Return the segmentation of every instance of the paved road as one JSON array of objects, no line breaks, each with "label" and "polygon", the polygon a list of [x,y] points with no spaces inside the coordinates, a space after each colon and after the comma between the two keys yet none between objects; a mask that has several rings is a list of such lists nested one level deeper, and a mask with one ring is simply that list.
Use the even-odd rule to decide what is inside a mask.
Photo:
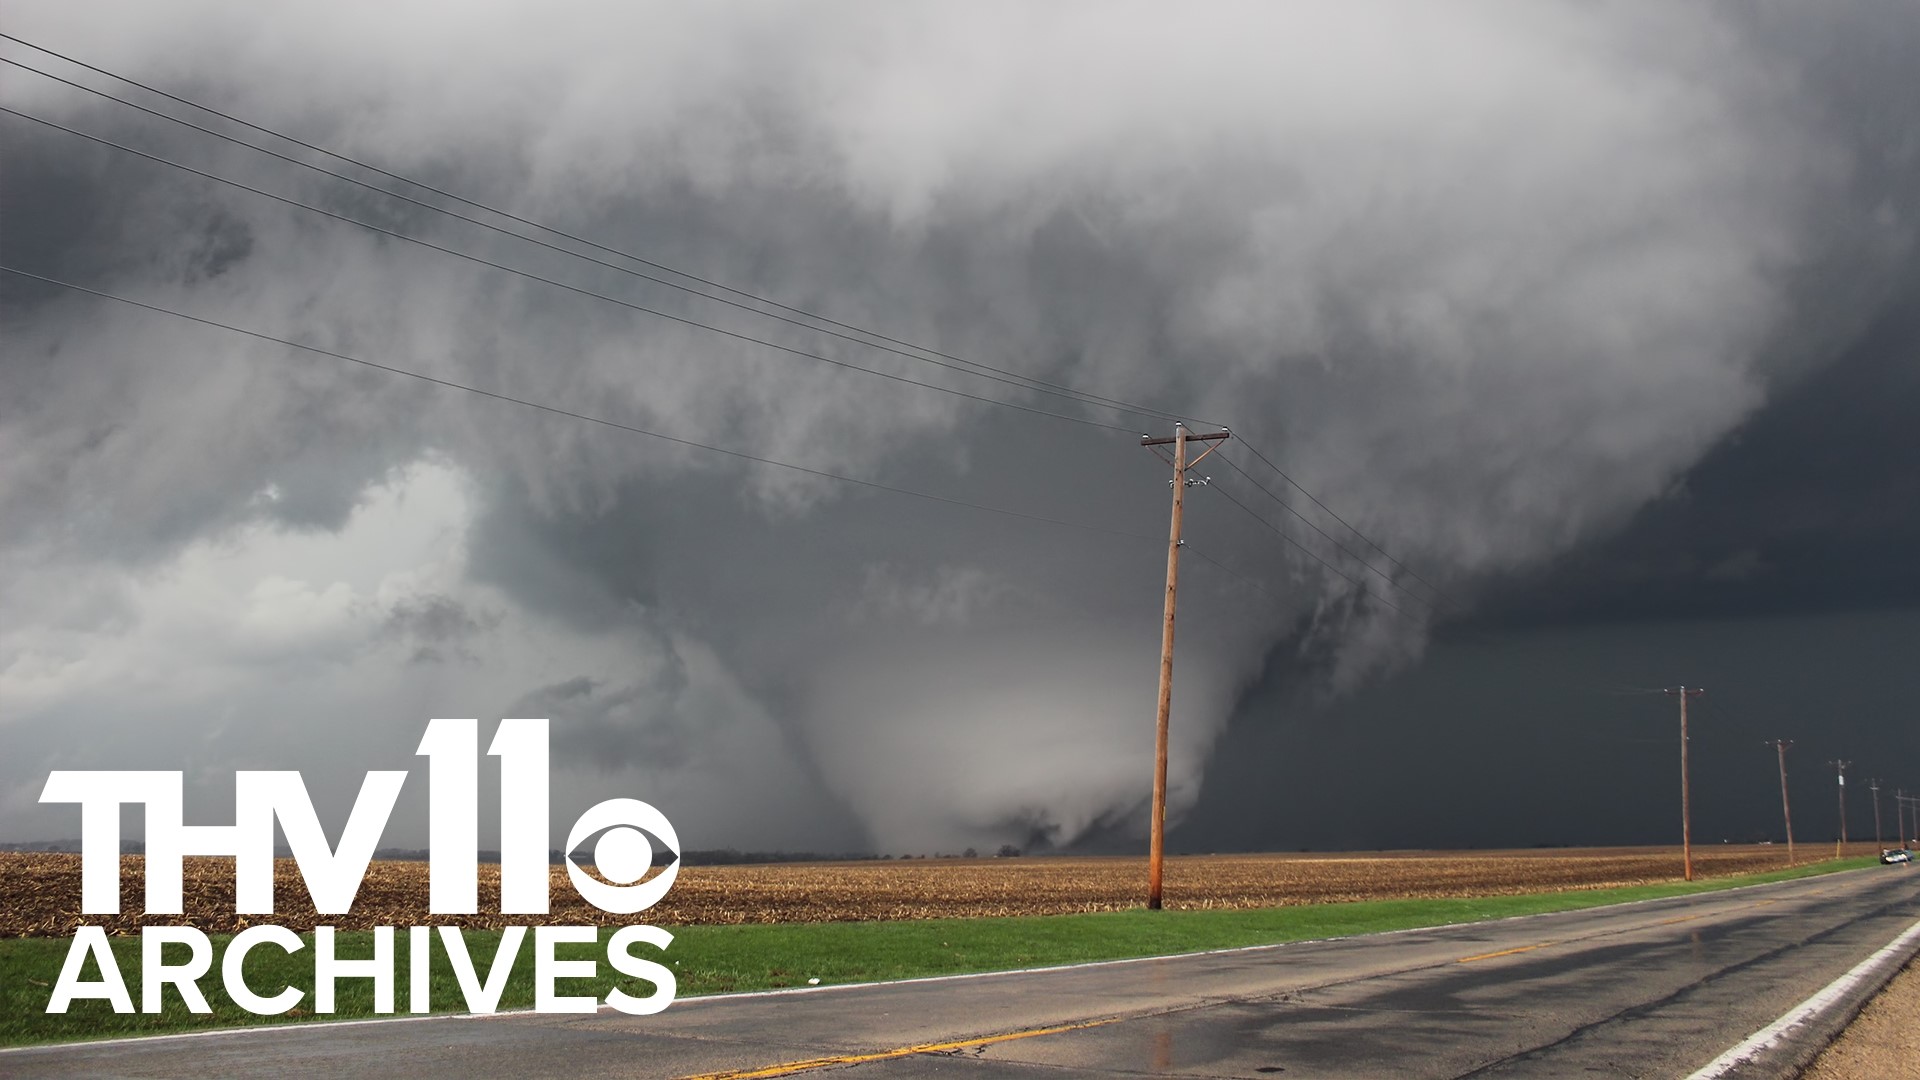
[{"label": "paved road", "polygon": [[247,1075],[339,1075],[426,1078],[480,1075],[673,1077],[741,1070],[761,1076],[788,1075],[801,1062],[850,1068],[860,1077],[1059,1078],[1129,1075],[1229,1077],[1683,1077],[1780,1015],[1920,920],[1920,869],[1888,867],[1695,897],[1396,934],[1060,970],[762,996],[683,1000],[655,1017],[519,1015],[297,1027],[0,1054],[0,1074],[171,1077]]}]

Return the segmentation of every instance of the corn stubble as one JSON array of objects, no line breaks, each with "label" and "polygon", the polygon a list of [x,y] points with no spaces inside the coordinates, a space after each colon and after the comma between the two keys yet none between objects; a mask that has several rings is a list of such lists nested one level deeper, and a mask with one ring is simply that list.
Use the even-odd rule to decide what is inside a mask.
[{"label": "corn stubble", "polygon": [[[184,916],[142,916],[142,858],[122,856],[122,915],[81,915],[79,855],[0,852],[0,937],[69,936],[81,924],[103,925],[113,934],[133,932],[143,924],[190,924],[210,932],[234,932],[257,920],[305,930],[322,923],[346,929],[431,924],[492,927],[533,922],[678,925],[842,921],[1032,915],[1128,909],[1142,905],[1146,862],[1139,858],[924,859],[683,868],[666,900],[639,916],[612,916],[588,905],[574,893],[561,866],[553,868],[553,909],[546,917],[498,914],[498,866],[480,867],[480,915],[428,915],[427,863],[410,861],[373,862],[349,915],[322,917],[315,911],[294,862],[283,859],[276,864],[276,913],[252,918],[235,915],[232,861],[191,857],[184,862]],[[1173,857],[1167,862],[1166,903],[1174,909],[1241,908],[1365,900],[1468,897],[1645,884],[1677,879],[1678,851],[1663,848],[1483,852],[1401,852],[1359,855],[1234,855]],[[1696,870],[1705,877],[1778,869],[1785,862],[1778,848],[1740,845],[1696,853]]]}]

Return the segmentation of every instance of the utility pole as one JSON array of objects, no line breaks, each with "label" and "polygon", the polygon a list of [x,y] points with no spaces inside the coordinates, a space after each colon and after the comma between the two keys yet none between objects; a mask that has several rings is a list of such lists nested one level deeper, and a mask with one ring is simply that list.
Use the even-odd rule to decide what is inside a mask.
[{"label": "utility pole", "polygon": [[1794,844],[1788,792],[1785,750],[1793,745],[1792,740],[1776,739],[1768,744],[1775,747],[1777,751],[1784,818],[1790,867],[1794,864]]},{"label": "utility pole", "polygon": [[1879,785],[1880,781],[1876,778],[1871,778],[1869,782],[1869,788],[1872,796],[1875,825],[1875,852],[1881,850],[1882,844],[1882,833],[1880,809],[1878,799]]},{"label": "utility pole", "polygon": [[1678,695],[1680,711],[1681,785],[1683,820],[1683,856],[1685,880],[1693,881],[1693,870],[1691,857],[1690,789],[1689,782],[1687,716],[1687,698],[1704,693],[1703,689],[1682,686],[1676,689],[1667,689],[1666,693]]},{"label": "utility pole", "polygon": [[[1185,488],[1206,483],[1207,479],[1188,478],[1187,471],[1217,449],[1218,443],[1230,437],[1227,430],[1205,435],[1190,435],[1184,424],[1176,423],[1173,436],[1162,439],[1143,434],[1141,443],[1160,455],[1159,446],[1172,445],[1172,458],[1162,457],[1172,465],[1172,502],[1157,705],[1155,770],[1151,805],[1148,908],[1155,911],[1162,908],[1162,894],[1168,741],[1179,552],[1181,546]],[[1215,443],[1189,463],[1187,459],[1187,443],[1194,441]]]},{"label": "utility pole", "polygon": [[1839,833],[1836,845],[1836,859],[1841,858],[1846,841],[1845,784],[1845,770],[1852,762],[1843,760],[1833,760],[1828,763],[1836,767],[1838,780]]}]

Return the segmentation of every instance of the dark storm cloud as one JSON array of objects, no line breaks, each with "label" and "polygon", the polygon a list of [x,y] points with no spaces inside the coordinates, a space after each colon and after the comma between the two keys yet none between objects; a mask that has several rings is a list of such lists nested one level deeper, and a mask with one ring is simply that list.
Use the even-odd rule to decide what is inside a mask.
[{"label": "dark storm cloud", "polygon": [[1915,439],[1913,418],[1920,413],[1920,319],[1905,298],[1920,294],[1920,274],[1908,273],[1909,288],[1840,361],[1803,382],[1708,455],[1673,493],[1646,508],[1617,537],[1563,560],[1548,573],[1501,584],[1488,599],[1479,622],[1490,625],[1712,617],[1779,617],[1823,612],[1920,608],[1920,576],[1913,558],[1920,545],[1920,440]]},{"label": "dark storm cloud", "polygon": [[417,662],[444,662],[450,659],[473,662],[474,657],[465,647],[468,641],[497,627],[502,619],[497,612],[475,612],[457,599],[442,594],[427,594],[402,598],[387,611],[384,621],[385,632],[406,642],[414,648],[413,659]]},{"label": "dark storm cloud", "polygon": [[514,704],[512,714],[548,717],[552,725],[552,753],[560,760],[600,768],[613,768],[641,761],[667,768],[684,767],[699,736],[680,716],[675,699],[686,691],[685,671],[677,664],[668,664],[649,683],[609,688],[582,677],[537,689]]},{"label": "dark storm cloud", "polygon": [[[967,356],[1234,424],[1405,561],[1457,591],[1536,569],[1620,527],[1768,400],[1807,385],[1874,318],[1916,225],[1899,183],[1885,117],[1827,123],[1870,91],[1823,94],[1840,72],[1897,96],[1906,72],[1848,60],[1881,44],[1871,7],[1829,19],[1718,8],[1504,5],[1447,11],[1414,6],[1091,8],[478,10],[455,25],[424,8],[211,8],[186,19],[129,5],[110,34],[55,7],[32,8],[19,29],[282,127],[662,261]],[[888,848],[1073,837],[1135,817],[1152,687],[1165,479],[1125,433],[1083,430],[810,364],[454,261],[8,123],[4,137],[35,160],[6,198],[48,208],[43,225],[6,241],[8,259],[285,336],[783,460],[1135,535],[1077,532],[750,466],[443,393],[41,290],[12,285],[0,506],[13,561],[0,566],[28,631],[55,623],[59,605],[29,584],[58,573],[92,581],[266,525],[319,535],[349,527],[377,489],[432,461],[472,479],[472,520],[446,541],[466,561],[364,585],[399,622],[354,624],[323,579],[266,582],[255,604],[337,653],[344,630],[422,639],[415,649],[525,646],[525,681],[478,713],[549,707],[570,760],[604,773],[635,760],[752,761],[742,799],[800,777],[823,824]],[[1246,686],[1305,657],[1315,692],[1356,688],[1420,655],[1424,620],[1394,615],[1203,491],[1184,606],[1175,803],[1196,798],[1206,751]],[[1059,410],[1068,406],[773,325],[131,121],[15,72],[5,76],[10,102],[83,127],[148,140],[249,181],[564,280],[840,358]],[[1753,544],[1709,552],[1715,582],[1764,581],[1781,556]],[[515,606],[486,634],[463,623],[486,604],[497,592]],[[1257,505],[1265,497],[1217,468],[1218,491]]]},{"label": "dark storm cloud", "polygon": [[1849,213],[1828,219],[1832,253],[1799,271],[1777,340],[1805,350],[1772,386],[1769,402],[1619,528],[1545,566],[1484,582],[1471,615],[1444,628],[1419,669],[1340,701],[1311,694],[1314,666],[1277,649],[1213,752],[1201,800],[1175,840],[1186,850],[1300,845],[1325,848],[1674,841],[1678,834],[1673,701],[1648,689],[1683,684],[1710,687],[1693,720],[1697,837],[1779,840],[1779,799],[1764,739],[1794,737],[1793,786],[1805,837],[1830,838],[1837,827],[1828,758],[1854,759],[1854,836],[1872,819],[1862,776],[1920,790],[1920,749],[1905,718],[1907,657],[1920,645],[1920,579],[1912,557],[1920,542],[1920,446],[1911,419],[1920,413],[1920,266],[1910,225],[1920,218],[1920,84],[1908,59],[1920,44],[1920,19],[1900,3],[1835,8],[1741,7],[1733,17],[1754,46],[1801,73],[1801,106],[1829,131],[1845,133]]},{"label": "dark storm cloud", "polygon": [[[93,304],[66,291],[2,273],[9,345],[0,361],[10,391],[0,403],[0,417],[30,455],[0,489],[0,534],[15,542],[140,564],[167,558],[198,537],[262,517],[302,528],[338,530],[368,485],[420,451],[420,437],[396,420],[418,401],[385,380],[304,367],[277,348],[209,344],[206,333]],[[8,166],[0,172],[6,262],[43,275],[111,287],[117,282],[154,282],[177,296],[259,297],[259,285],[240,280],[263,272],[260,237],[270,236],[284,259],[290,237],[283,222],[259,223],[261,207],[227,200],[201,182],[7,117]],[[132,122],[90,106],[76,118],[97,130],[155,147],[167,144]],[[61,329],[86,325],[85,335]]]},{"label": "dark storm cloud", "polygon": [[1792,615],[1920,607],[1920,577],[1911,554],[1920,547],[1920,445],[1912,421],[1920,412],[1920,258],[1911,225],[1920,219],[1920,85],[1909,59],[1920,46],[1920,22],[1904,4],[1864,4],[1812,12],[1783,6],[1743,9],[1738,18],[1760,46],[1802,66],[1805,107],[1825,126],[1847,134],[1850,202],[1865,213],[1832,219],[1830,228],[1857,232],[1836,254],[1885,251],[1893,257],[1853,264],[1820,262],[1801,274],[1782,336],[1817,340],[1812,372],[1780,380],[1767,407],[1730,433],[1664,495],[1640,510],[1620,532],[1540,571],[1492,584],[1477,623],[1491,625]]},{"label": "dark storm cloud", "polygon": [[1767,740],[1790,738],[1789,771],[1797,840],[1831,844],[1839,829],[1832,758],[1849,759],[1849,836],[1872,837],[1872,809],[1864,780],[1880,777],[1887,836],[1892,837],[1892,788],[1920,791],[1920,735],[1908,718],[1920,679],[1909,659],[1920,645],[1920,618],[1911,609],[1768,619],[1545,626],[1437,640],[1421,666],[1332,703],[1305,700],[1300,673],[1276,664],[1215,746],[1199,803],[1169,840],[1176,850],[1411,848],[1680,842],[1678,707],[1659,686],[1705,686],[1689,707],[1694,843],[1783,841],[1775,755]]}]

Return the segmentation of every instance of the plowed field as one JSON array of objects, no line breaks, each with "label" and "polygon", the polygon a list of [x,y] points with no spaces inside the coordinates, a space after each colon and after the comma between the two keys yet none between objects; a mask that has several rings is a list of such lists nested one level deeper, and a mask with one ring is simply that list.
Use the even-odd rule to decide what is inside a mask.
[{"label": "plowed field", "polygon": [[[1045,914],[1123,909],[1143,902],[1145,859],[1057,857],[1012,859],[929,859],[684,868],[666,899],[642,917],[610,916],[578,899],[560,866],[553,869],[553,911],[547,918],[497,915],[498,867],[481,867],[481,915],[429,916],[426,862],[374,862],[349,915],[319,917],[293,863],[282,859],[276,869],[276,914],[257,918],[304,931],[319,922],[345,928],[446,923],[473,927],[527,922],[586,923],[649,922],[660,925],[838,921]],[[1167,862],[1165,896],[1169,908],[1252,907],[1355,900],[1484,896],[1643,884],[1680,878],[1679,851],[1660,847],[1489,852],[1395,852],[1355,855],[1238,855],[1174,857]],[[211,932],[234,931],[250,923],[234,913],[232,860],[189,857],[184,880],[185,916],[142,916],[142,858],[122,857],[122,915],[80,914],[80,856],[68,854],[0,853],[0,936],[66,936],[88,922],[122,934],[149,923],[189,923]],[[1697,876],[1719,876],[1782,868],[1786,853],[1776,847],[1717,846],[1695,853]],[[1816,847],[1802,850],[1803,862],[1830,854]]]}]

